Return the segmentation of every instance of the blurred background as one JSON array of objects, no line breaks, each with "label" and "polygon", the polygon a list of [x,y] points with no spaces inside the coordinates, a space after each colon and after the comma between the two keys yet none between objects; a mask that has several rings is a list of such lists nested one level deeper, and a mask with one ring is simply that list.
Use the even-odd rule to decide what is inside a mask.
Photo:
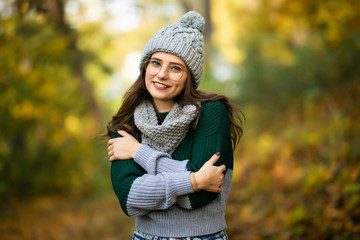
[{"label": "blurred background", "polygon": [[246,114],[245,133],[235,153],[234,179],[227,209],[228,236],[234,240],[297,239],[323,240],[360,239],[360,4],[358,0],[167,0],[0,0],[0,239],[129,239],[134,229],[134,219],[126,217],[122,212],[112,189],[109,173],[110,165],[107,158],[106,141],[98,136],[106,131],[106,126],[120,106],[122,95],[137,77],[140,54],[146,43],[156,31],[178,20],[187,11],[196,10],[204,16],[207,23],[204,33],[206,43],[205,70],[200,89],[226,95]]}]

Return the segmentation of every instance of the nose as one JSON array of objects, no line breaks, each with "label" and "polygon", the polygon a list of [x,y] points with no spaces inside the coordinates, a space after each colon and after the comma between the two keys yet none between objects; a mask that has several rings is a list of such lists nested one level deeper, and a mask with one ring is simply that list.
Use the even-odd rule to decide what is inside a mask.
[{"label": "nose", "polygon": [[157,75],[158,78],[161,79],[167,79],[168,77],[168,71],[166,66],[162,66],[160,70]]}]

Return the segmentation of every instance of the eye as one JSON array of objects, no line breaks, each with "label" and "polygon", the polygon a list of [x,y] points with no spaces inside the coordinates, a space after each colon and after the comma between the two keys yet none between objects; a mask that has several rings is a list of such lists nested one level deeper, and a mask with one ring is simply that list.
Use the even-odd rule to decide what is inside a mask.
[{"label": "eye", "polygon": [[155,60],[151,60],[150,63],[152,65],[155,67],[160,67],[161,65],[161,63]]},{"label": "eye", "polygon": [[175,65],[171,65],[170,68],[172,71],[177,72],[181,72],[182,70],[183,69],[179,66]]}]

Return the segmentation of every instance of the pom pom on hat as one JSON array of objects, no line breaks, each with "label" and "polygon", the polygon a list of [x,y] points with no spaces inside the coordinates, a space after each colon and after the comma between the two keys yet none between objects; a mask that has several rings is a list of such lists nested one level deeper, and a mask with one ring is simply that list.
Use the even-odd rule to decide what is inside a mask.
[{"label": "pom pom on hat", "polygon": [[177,56],[184,61],[190,71],[195,89],[199,86],[202,77],[204,57],[204,38],[202,34],[204,28],[205,22],[204,18],[198,13],[194,11],[189,11],[180,18],[178,23],[172,24],[158,31],[149,41],[144,48],[140,61],[139,67],[142,68],[146,60],[155,52],[166,52]]},{"label": "pom pom on hat", "polygon": [[194,11],[189,11],[179,19],[179,21],[184,27],[197,29],[198,30],[202,33],[204,29],[205,21],[203,17],[198,13]]}]

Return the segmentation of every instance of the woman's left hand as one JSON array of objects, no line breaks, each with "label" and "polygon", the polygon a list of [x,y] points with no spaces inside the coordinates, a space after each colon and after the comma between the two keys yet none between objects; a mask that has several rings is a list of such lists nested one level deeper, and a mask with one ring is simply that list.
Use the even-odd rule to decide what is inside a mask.
[{"label": "woman's left hand", "polygon": [[120,160],[125,160],[129,159],[134,158],[134,157],[136,153],[142,145],[142,144],[137,141],[133,136],[125,131],[121,130],[118,130],[119,135],[123,136],[122,137],[114,138],[109,140],[108,143],[108,151],[109,161]]}]

